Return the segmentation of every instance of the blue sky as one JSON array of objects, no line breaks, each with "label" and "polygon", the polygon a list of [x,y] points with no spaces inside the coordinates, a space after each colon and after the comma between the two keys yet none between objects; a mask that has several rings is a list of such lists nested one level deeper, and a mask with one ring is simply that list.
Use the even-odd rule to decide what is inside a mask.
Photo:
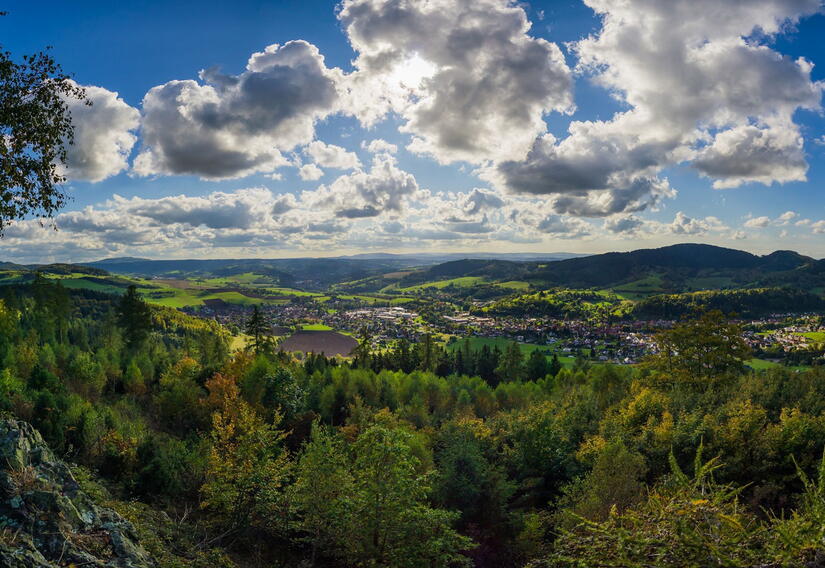
[{"label": "blue sky", "polygon": [[[12,228],[0,246],[2,256],[16,260],[84,260],[125,254],[158,258],[323,255],[378,250],[599,252],[689,241],[714,243],[763,253],[786,247],[825,257],[825,126],[820,99],[825,70],[824,21],[819,0],[755,0],[744,2],[632,0],[621,4],[602,0],[514,3],[503,0],[407,2],[380,0],[241,2],[12,2],[0,24],[0,44],[17,56],[51,45],[55,57],[91,95],[92,111],[75,111],[79,140],[67,166],[72,203],[57,219],[57,234],[27,220]],[[221,72],[199,78],[199,71],[215,67]]]}]

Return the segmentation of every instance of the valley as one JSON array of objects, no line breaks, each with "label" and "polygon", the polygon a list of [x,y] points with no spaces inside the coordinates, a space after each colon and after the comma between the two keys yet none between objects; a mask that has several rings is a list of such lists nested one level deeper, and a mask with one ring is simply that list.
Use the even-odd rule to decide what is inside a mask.
[{"label": "valley", "polygon": [[[784,250],[761,257],[740,251],[705,245],[677,245],[663,248],[569,258],[549,254],[540,260],[507,257],[447,260],[434,256],[379,255],[363,258],[197,261],[154,261],[138,259],[116,259],[80,265],[8,266],[0,272],[0,285],[30,282],[37,272],[67,288],[120,294],[133,285],[147,302],[218,322],[234,336],[233,346],[245,346],[244,325],[253,306],[258,306],[278,332],[281,341],[313,325],[352,337],[368,336],[372,349],[388,350],[401,339],[415,343],[427,335],[446,348],[466,337],[503,346],[513,341],[527,351],[537,349],[550,358],[555,354],[563,364],[635,364],[654,349],[652,337],[681,318],[702,310],[719,309],[746,327],[755,356],[751,364],[757,370],[785,364],[800,368],[822,362],[823,328],[820,315],[825,309],[825,262]],[[323,352],[325,344],[302,341],[285,343],[303,346],[304,352]]]}]

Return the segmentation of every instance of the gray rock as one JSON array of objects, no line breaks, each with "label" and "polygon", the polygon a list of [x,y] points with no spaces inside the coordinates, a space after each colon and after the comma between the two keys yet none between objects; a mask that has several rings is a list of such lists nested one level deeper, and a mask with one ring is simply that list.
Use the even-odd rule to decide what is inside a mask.
[{"label": "gray rock", "polygon": [[157,564],[138,543],[133,526],[116,512],[98,505],[82,491],[67,465],[55,457],[38,432],[27,422],[0,418],[0,566],[11,568],[52,568],[75,565],[87,568],[156,568]]}]

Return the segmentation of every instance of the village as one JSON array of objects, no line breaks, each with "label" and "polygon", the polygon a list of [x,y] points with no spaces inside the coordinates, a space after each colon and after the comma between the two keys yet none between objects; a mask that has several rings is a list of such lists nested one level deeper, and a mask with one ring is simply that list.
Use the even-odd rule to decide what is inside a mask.
[{"label": "village", "polygon": [[[632,320],[601,324],[580,320],[566,320],[549,317],[491,317],[456,311],[438,303],[429,303],[423,311],[415,307],[356,305],[349,301],[340,306],[310,302],[292,302],[285,304],[261,304],[260,309],[271,324],[273,336],[284,337],[299,329],[317,329],[332,330],[354,337],[368,336],[374,349],[383,349],[402,339],[415,343],[426,333],[445,343],[466,337],[507,340],[542,348],[546,352],[568,357],[579,357],[596,362],[627,365],[637,364],[645,355],[656,351],[655,332],[674,326],[674,320]],[[781,363],[786,359],[799,363],[799,354],[803,353],[802,363],[813,364],[823,361],[823,344],[825,340],[825,327],[820,316],[794,316],[778,314],[755,320],[737,321],[743,328],[743,337],[756,355],[774,363]],[[242,333],[251,308],[237,305],[224,304],[185,310],[197,316],[216,320],[236,335]]]}]

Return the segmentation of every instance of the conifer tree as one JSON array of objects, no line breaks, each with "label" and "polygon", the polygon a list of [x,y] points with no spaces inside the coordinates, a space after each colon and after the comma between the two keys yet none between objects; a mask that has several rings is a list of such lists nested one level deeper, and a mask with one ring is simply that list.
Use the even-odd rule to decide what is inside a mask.
[{"label": "conifer tree", "polygon": [[118,308],[118,324],[122,329],[127,348],[133,351],[140,347],[148,337],[152,327],[151,310],[147,303],[142,299],[134,285],[130,285],[120,301]]},{"label": "conifer tree", "polygon": [[269,324],[258,305],[254,305],[252,314],[247,322],[245,330],[248,335],[252,336],[252,343],[255,353],[260,353],[265,349],[269,342],[271,334],[271,329]]},{"label": "conifer tree", "polygon": [[538,380],[544,378],[548,372],[548,366],[546,356],[538,349],[534,349],[529,356],[526,367],[527,380]]}]

